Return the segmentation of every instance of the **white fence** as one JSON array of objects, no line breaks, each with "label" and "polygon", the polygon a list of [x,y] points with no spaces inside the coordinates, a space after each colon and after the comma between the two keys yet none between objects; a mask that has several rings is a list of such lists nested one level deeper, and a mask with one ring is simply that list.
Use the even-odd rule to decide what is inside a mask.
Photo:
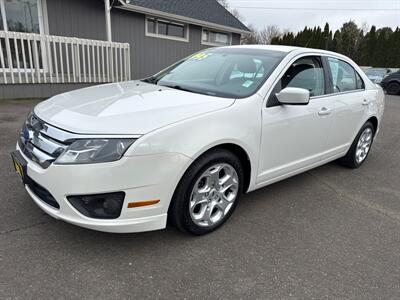
[{"label": "white fence", "polygon": [[130,49],[128,43],[122,43],[93,40],[26,33],[0,31],[0,84],[53,83],[100,83],[130,80]]}]

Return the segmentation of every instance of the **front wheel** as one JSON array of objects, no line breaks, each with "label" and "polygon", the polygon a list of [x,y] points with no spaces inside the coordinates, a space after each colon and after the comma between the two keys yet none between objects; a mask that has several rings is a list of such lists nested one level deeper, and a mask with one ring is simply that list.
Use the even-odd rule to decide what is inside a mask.
[{"label": "front wheel", "polygon": [[243,170],[239,159],[232,152],[222,149],[214,149],[202,156],[191,165],[179,183],[174,195],[169,212],[169,218],[179,229],[197,235],[206,234],[216,229],[224,223],[232,214],[236,206],[243,187]]},{"label": "front wheel", "polygon": [[339,159],[339,162],[346,167],[354,169],[360,167],[366,159],[370,151],[373,141],[375,133],[375,129],[372,123],[368,121],[363,126],[360,130],[352,144],[347,154],[343,158]]}]

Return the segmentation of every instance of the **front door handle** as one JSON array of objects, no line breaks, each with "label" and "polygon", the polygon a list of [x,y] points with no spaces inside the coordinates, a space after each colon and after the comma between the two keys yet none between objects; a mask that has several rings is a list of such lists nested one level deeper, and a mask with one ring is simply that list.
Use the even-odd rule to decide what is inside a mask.
[{"label": "front door handle", "polygon": [[363,98],[362,105],[366,106],[369,105],[370,102],[368,101],[370,100],[364,99]]},{"label": "front door handle", "polygon": [[332,111],[330,111],[332,110],[325,107],[322,107],[318,113],[319,116],[325,116],[330,115]]}]

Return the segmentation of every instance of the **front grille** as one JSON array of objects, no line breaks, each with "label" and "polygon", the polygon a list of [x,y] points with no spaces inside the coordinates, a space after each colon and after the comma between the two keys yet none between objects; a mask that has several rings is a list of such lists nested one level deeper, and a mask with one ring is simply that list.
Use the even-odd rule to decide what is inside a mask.
[{"label": "front grille", "polygon": [[28,177],[26,183],[31,191],[41,200],[51,206],[59,210],[60,206],[53,196],[52,196],[50,192],[48,191],[43,187],[38,184],[30,178]]},{"label": "front grille", "polygon": [[59,157],[60,154],[67,148],[68,144],[57,139],[61,130],[52,127],[41,120],[31,113],[27,119],[21,131],[18,143],[21,150],[29,159],[39,164],[42,168],[46,168]]}]

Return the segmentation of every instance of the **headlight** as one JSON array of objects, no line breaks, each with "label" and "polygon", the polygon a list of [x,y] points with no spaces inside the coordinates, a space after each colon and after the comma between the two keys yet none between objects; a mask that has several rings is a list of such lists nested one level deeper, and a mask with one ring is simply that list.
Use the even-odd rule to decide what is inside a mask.
[{"label": "headlight", "polygon": [[128,148],[136,139],[83,139],[74,141],[58,158],[55,162],[55,164],[87,164],[94,163],[109,162],[119,160]]}]

